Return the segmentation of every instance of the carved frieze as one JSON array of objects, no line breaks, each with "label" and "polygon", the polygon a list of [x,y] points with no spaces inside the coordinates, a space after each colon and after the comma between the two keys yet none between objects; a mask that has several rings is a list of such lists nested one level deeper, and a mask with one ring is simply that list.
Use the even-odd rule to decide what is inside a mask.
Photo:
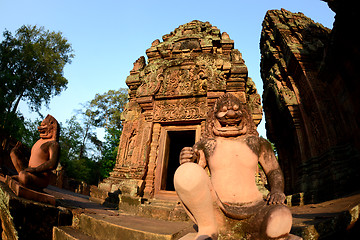
[{"label": "carved frieze", "polygon": [[179,121],[197,120],[201,119],[205,119],[207,112],[206,98],[190,98],[188,99],[178,99],[160,100],[155,103],[154,114],[154,121],[158,122]]},{"label": "carved frieze", "polygon": [[148,72],[143,78],[142,83],[137,90],[136,95],[138,97],[147,96],[151,96],[155,94],[159,90],[161,82],[162,82],[163,78],[162,71],[164,70],[160,69],[158,70],[153,70]]},{"label": "carved frieze", "polygon": [[[153,69],[144,74],[140,81],[142,82],[136,92],[136,96],[139,97],[156,95],[157,98],[170,98],[186,96],[193,96],[206,95],[207,91],[222,91],[226,90],[226,82],[229,77],[226,70],[220,69],[216,66],[215,59],[211,59],[206,62],[201,58],[185,63],[184,62],[178,63],[167,63],[174,66],[168,67],[161,67],[157,69]],[[167,61],[165,61],[164,66],[166,65]]]}]

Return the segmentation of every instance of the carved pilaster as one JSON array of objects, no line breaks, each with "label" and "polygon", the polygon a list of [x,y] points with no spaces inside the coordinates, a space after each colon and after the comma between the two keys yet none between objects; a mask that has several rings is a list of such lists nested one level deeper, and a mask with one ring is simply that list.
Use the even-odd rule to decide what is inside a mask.
[{"label": "carved pilaster", "polygon": [[151,142],[148,166],[147,174],[145,180],[145,182],[144,197],[149,198],[153,197],[154,191],[154,184],[155,176],[156,162],[158,153],[160,134],[161,126],[159,123],[155,123],[153,126],[152,142]]}]

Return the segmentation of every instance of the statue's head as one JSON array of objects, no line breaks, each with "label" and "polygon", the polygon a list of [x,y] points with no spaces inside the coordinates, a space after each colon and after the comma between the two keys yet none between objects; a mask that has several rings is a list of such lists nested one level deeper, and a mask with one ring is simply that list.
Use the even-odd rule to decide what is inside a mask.
[{"label": "statue's head", "polygon": [[257,134],[256,128],[254,123],[250,112],[246,105],[237,98],[231,94],[227,93],[217,99],[214,107],[213,126],[213,134],[217,136],[228,137],[234,137],[247,134]]},{"label": "statue's head", "polygon": [[51,139],[58,140],[59,135],[60,127],[57,121],[53,116],[49,115],[48,114],[44,120],[43,120],[38,128],[38,130],[40,134],[40,138],[45,139]]}]

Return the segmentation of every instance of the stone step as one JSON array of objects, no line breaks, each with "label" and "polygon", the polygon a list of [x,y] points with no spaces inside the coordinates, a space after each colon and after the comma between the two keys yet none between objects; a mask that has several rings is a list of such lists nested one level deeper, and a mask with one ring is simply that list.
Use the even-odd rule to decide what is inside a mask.
[{"label": "stone step", "polygon": [[87,214],[81,214],[79,218],[79,227],[81,231],[97,239],[118,240],[124,239],[125,240],[129,239],[164,240],[170,240],[177,239],[194,230],[192,229],[193,224],[189,222],[172,222],[153,219],[143,217],[120,214],[119,215],[95,214],[85,213]]},{"label": "stone step", "polygon": [[171,221],[185,221],[189,220],[189,219],[185,211],[181,205],[176,206],[172,205],[172,206],[157,204],[147,204],[149,205],[143,204],[145,205],[142,205],[141,213],[138,214],[140,215],[147,216],[152,218]]},{"label": "stone step", "polygon": [[118,207],[122,211],[129,214],[152,218],[155,219],[171,221],[188,221],[189,219],[184,209],[179,200],[174,199],[170,200],[152,199],[149,200],[145,199],[135,198],[127,196],[121,196],[120,203]]},{"label": "stone step", "polygon": [[150,205],[156,207],[174,208],[177,206],[178,206],[182,207],[179,200],[177,201],[173,201],[157,199],[152,199],[143,203],[145,204],[143,205]]},{"label": "stone step", "polygon": [[78,229],[74,228],[70,226],[62,226],[60,227],[54,227],[53,230],[53,236],[52,240],[96,240],[96,239],[82,232]]}]

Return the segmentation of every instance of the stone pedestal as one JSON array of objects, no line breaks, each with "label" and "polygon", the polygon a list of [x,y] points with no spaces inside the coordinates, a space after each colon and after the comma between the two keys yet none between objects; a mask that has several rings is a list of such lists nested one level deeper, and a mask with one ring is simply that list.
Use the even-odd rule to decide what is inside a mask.
[{"label": "stone pedestal", "polygon": [[31,200],[38,202],[49,204],[55,206],[56,202],[56,200],[54,196],[41,192],[36,191],[25,187],[20,185],[17,181],[8,176],[7,175],[5,181],[10,188],[15,194],[16,196]]}]

